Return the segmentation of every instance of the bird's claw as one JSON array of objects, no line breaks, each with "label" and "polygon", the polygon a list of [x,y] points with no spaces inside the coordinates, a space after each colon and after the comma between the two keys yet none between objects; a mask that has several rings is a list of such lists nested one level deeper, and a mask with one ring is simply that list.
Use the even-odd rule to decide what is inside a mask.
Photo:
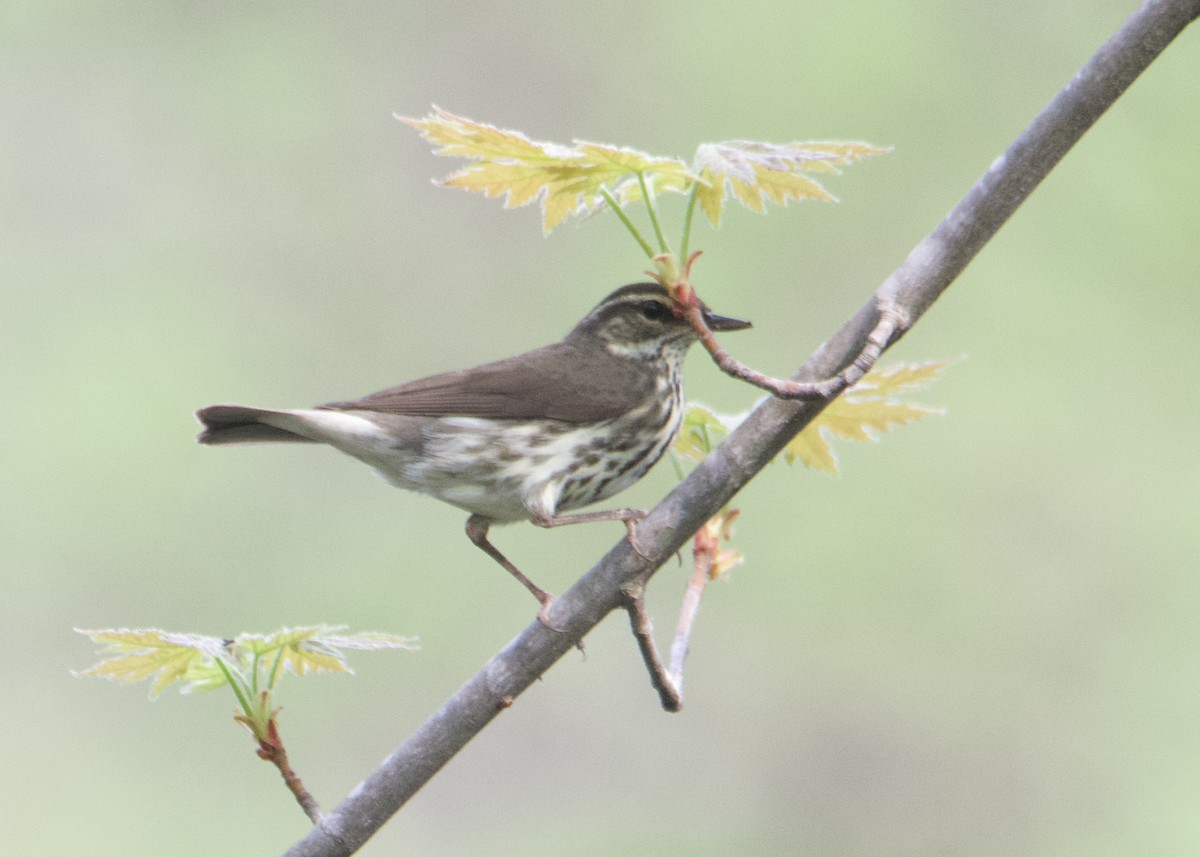
[{"label": "bird's claw", "polygon": [[538,611],[537,615],[537,619],[543,626],[552,631],[558,633],[565,633],[566,629],[557,626],[551,623],[549,619],[549,611],[555,600],[555,597],[547,593],[543,593],[545,597],[541,602],[541,606]]},{"label": "bird's claw", "polygon": [[649,561],[649,557],[639,546],[637,542],[637,529],[636,524],[647,517],[646,511],[636,510],[627,510],[627,516],[623,518],[627,531],[627,541],[634,553],[644,560]]}]

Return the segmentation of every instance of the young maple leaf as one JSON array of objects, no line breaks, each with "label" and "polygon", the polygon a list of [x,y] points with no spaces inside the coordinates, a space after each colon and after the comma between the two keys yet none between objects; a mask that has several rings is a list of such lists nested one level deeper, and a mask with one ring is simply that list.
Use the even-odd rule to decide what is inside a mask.
[{"label": "young maple leaf", "polygon": [[131,684],[153,677],[150,694],[154,699],[173,683],[190,680],[190,675],[195,668],[219,656],[225,644],[221,639],[199,635],[171,633],[157,629],[76,630],[94,641],[107,647],[101,652],[110,656],[77,674],[104,678]]},{"label": "young maple leaf", "polygon": [[338,634],[346,627],[320,625],[292,628],[284,628],[268,635],[244,634],[234,639],[233,648],[246,650],[256,655],[276,659],[276,671],[285,669],[300,677],[311,673],[332,672],[354,673],[347,663],[343,649],[374,650],[413,648],[413,641],[409,638],[378,632],[364,632],[354,635]]},{"label": "young maple leaf", "polygon": [[[807,466],[833,475],[838,475],[837,459],[829,439],[835,437],[858,441],[873,441],[896,426],[912,422],[942,411],[900,401],[898,395],[936,381],[946,363],[930,361],[918,364],[902,364],[870,372],[857,384],[832,402],[784,448],[783,455],[788,464],[798,460]],[[744,419],[745,414],[728,416],[718,414],[701,404],[689,403],[671,451],[678,458],[702,461]]]},{"label": "young maple leaf", "polygon": [[231,674],[248,685],[256,684],[255,673],[264,679],[264,686],[272,685],[285,670],[297,675],[324,672],[351,672],[342,650],[413,649],[412,639],[379,632],[366,632],[350,635],[339,634],[343,627],[321,626],[281,629],[271,634],[243,634],[229,641],[196,634],[172,633],[154,629],[79,631],[107,647],[101,652],[110,656],[78,674],[132,683],[153,677],[150,695],[154,699],[173,683],[184,683],[183,691],[213,689],[230,683]]},{"label": "young maple leaf", "polygon": [[722,542],[731,542],[733,537],[733,524],[741,510],[726,508],[707,521],[703,528],[704,536],[699,540],[712,546],[713,551],[709,574],[709,579],[716,580],[734,568],[743,564],[745,560],[741,552],[730,547],[722,547]]},{"label": "young maple leaf", "polygon": [[728,417],[719,415],[704,405],[696,403],[689,403],[672,447],[672,453],[679,457],[696,461],[701,461],[719,445],[744,416]]},{"label": "young maple leaf", "polygon": [[938,378],[946,363],[930,361],[919,364],[904,364],[870,372],[857,384],[832,402],[784,448],[783,453],[788,464],[798,460],[807,466],[836,476],[838,472],[837,458],[830,441],[831,436],[856,441],[876,441],[880,435],[899,425],[910,423],[943,411],[900,401],[895,397],[914,388],[925,386]]},{"label": "young maple leaf", "polygon": [[[474,162],[446,176],[439,184],[482,193],[489,198],[504,196],[506,208],[522,207],[538,200],[542,211],[543,229],[546,235],[570,215],[584,214],[606,203],[600,189],[615,190],[630,176],[646,173],[658,190],[682,188],[690,177],[686,164],[677,159],[655,157],[631,149],[578,141],[569,146],[531,140],[520,132],[501,129],[452,114],[434,106],[434,112],[422,119],[396,117],[420,131],[423,138],[438,147],[434,154],[465,158]],[[631,191],[622,191],[631,198]]]},{"label": "young maple leaf", "polygon": [[276,672],[286,670],[298,676],[326,672],[351,672],[343,654],[322,638],[322,634],[336,629],[323,626],[310,626],[294,628],[285,628],[268,635],[244,634],[236,638],[234,645],[258,655],[274,659]]},{"label": "young maple leaf", "polygon": [[[644,173],[640,178],[636,175],[624,179],[618,182],[611,192],[618,205],[623,207],[628,204],[640,202],[644,199],[643,186],[644,183],[651,197],[661,193],[669,193],[686,194],[697,181],[689,172],[674,170],[667,172]],[[603,206],[607,206],[607,200],[600,200]],[[600,210],[600,204],[596,210]]]},{"label": "young maple leaf", "polygon": [[804,173],[838,174],[841,166],[849,165],[865,158],[886,153],[891,150],[859,142],[795,142],[783,145],[749,141],[729,141],[698,146],[691,171],[701,180],[696,195],[702,209],[714,227],[719,226],[725,200],[730,197],[756,213],[764,213],[766,200],[784,206],[791,200],[813,199],[824,201],[837,201],[819,182]]}]

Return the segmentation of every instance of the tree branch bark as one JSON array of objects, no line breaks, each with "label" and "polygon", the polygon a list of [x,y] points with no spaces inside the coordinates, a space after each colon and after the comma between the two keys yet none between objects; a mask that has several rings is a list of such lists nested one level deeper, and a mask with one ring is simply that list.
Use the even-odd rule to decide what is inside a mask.
[{"label": "tree branch bark", "polygon": [[[827,401],[767,400],[709,457],[650,513],[638,527],[639,557],[624,539],[552,606],[550,617],[560,634],[535,621],[495,656],[337,807],[287,852],[288,857],[344,857],[353,853],[474,736],[611,611],[623,606],[623,593],[632,584],[645,581],[748,482],[823,408]],[[860,354],[878,320],[877,307],[895,304],[913,324],[952,282],[1057,163],[1137,77],[1200,12],[1200,0],[1148,0],[1077,73],[936,228],[909,255],[856,314],[801,367],[794,381],[817,381],[835,376]]]}]

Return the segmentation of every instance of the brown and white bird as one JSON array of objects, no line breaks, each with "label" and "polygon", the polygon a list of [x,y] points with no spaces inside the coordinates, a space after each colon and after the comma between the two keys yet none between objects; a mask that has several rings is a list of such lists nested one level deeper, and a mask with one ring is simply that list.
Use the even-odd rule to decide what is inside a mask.
[{"label": "brown and white bird", "polygon": [[[209,445],[269,442],[325,443],[368,464],[395,486],[424,493],[468,511],[467,536],[513,575],[539,600],[542,621],[553,597],[535,585],[486,538],[490,524],[527,520],[544,527],[599,520],[623,520],[629,529],[644,513],[625,509],[569,515],[561,514],[611,497],[639,480],[670,446],[682,419],[681,367],[688,348],[698,339],[665,286],[647,282],[624,286],[607,296],[558,343],[495,362],[414,381],[357,399],[305,409],[267,409],[224,404],[204,408],[196,413],[204,428],[197,441]],[[703,307],[703,318],[712,331],[731,331],[750,327],[749,322],[717,315]]]}]

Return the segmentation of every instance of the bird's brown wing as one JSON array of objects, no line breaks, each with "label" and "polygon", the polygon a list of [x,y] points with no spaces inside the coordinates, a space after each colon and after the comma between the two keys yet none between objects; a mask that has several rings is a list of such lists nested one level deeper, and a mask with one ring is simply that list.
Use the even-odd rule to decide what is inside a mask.
[{"label": "bird's brown wing", "polygon": [[509,419],[551,419],[573,424],[586,424],[620,416],[653,392],[653,378],[633,361],[615,360],[603,353],[595,360],[571,344],[563,342],[472,369],[439,374],[380,391],[354,401],[333,402],[319,407],[334,410],[360,410],[389,414],[423,416],[464,416]]}]

